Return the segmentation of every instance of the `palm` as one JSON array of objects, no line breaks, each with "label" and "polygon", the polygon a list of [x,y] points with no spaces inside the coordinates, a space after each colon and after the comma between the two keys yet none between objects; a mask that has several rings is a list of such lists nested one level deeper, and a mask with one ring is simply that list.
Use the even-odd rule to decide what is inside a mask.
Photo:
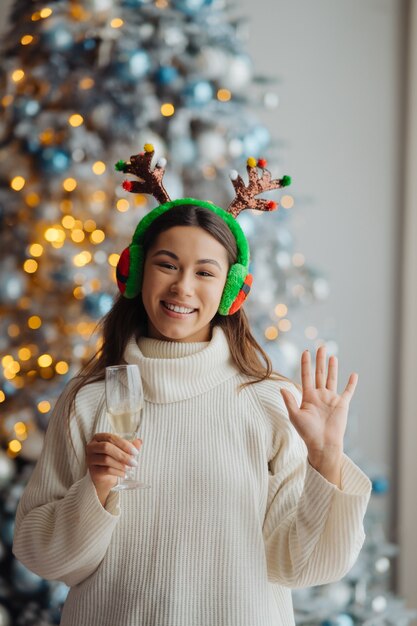
[{"label": "palm", "polygon": [[311,357],[308,351],[303,352],[301,360],[301,373],[303,394],[300,408],[297,404],[292,394],[285,389],[281,392],[289,413],[290,420],[306,444],[310,453],[319,453],[343,449],[343,439],[346,428],[349,405],[357,383],[358,375],[354,373],[351,374],[345,389],[340,396],[337,392],[337,359],[334,355],[329,358],[328,376],[326,380],[326,347],[321,345],[317,352],[316,363],[315,385],[313,385],[311,373]]}]

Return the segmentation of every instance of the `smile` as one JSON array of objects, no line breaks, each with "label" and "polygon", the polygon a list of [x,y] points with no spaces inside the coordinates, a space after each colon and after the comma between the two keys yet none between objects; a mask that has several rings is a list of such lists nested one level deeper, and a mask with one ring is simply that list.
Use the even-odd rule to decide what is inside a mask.
[{"label": "smile", "polygon": [[161,303],[166,310],[181,316],[184,315],[189,315],[196,311],[196,309],[180,306],[179,306],[162,301]]}]

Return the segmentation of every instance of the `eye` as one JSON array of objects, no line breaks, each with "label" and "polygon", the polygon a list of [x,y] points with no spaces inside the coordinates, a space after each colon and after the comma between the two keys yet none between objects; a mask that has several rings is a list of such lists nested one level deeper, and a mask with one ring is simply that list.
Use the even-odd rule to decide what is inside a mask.
[{"label": "eye", "polygon": [[175,266],[167,262],[157,264],[161,267],[163,267],[169,269],[176,269]]},{"label": "eye", "polygon": [[197,273],[199,273],[199,274],[204,276],[206,277],[210,276],[208,277],[213,277],[213,274],[210,273],[206,271],[201,271]]}]

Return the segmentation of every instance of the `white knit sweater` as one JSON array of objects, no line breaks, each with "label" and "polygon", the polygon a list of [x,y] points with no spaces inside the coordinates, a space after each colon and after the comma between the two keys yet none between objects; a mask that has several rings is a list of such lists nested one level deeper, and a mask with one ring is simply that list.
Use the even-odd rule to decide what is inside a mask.
[{"label": "white knit sweater", "polygon": [[109,431],[103,403],[104,383],[88,384],[78,394],[71,426],[78,462],[71,447],[62,410],[63,395],[57,404],[50,420],[43,451],[20,502],[17,513],[13,552],[26,566],[46,579],[62,580],[71,587],[62,615],[61,626],[290,626],[294,624],[290,588],[320,584],[341,578],[354,564],[364,539],[362,521],[370,493],[370,481],[346,455],[343,459],[341,490],[327,481],[306,462],[306,448],[290,421],[278,388],[283,384],[300,399],[300,393],[292,384],[273,381],[258,382],[237,394],[237,385],[246,379],[233,364],[224,332],[217,326],[210,342],[198,343],[167,342],[146,338],[130,342],[125,353],[126,362],[139,364],[144,384],[145,406],[138,436],[144,441],[138,457],[141,478],[152,485],[150,489],[111,493],[103,509],[85,465],[84,449],[95,432]]}]

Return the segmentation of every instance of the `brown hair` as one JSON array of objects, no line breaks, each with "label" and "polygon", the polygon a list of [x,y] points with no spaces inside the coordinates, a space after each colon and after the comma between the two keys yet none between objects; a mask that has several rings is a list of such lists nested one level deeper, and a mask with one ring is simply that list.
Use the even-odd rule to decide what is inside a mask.
[{"label": "brown hair", "polygon": [[[140,294],[136,297],[129,300],[121,295],[116,300],[110,311],[103,317],[98,326],[101,330],[102,340],[101,348],[83,367],[76,378],[68,396],[68,421],[70,417],[70,409],[75,399],[76,393],[85,385],[104,379],[106,366],[123,363],[123,356],[128,341],[132,335],[137,339],[147,333],[147,317]],[[252,335],[247,316],[241,307],[237,312],[229,316],[222,316],[217,312],[211,322],[211,326],[220,326],[226,335],[233,360],[242,373],[253,379],[241,384],[242,388],[269,378],[293,382],[287,378],[273,371],[272,364],[268,356]],[[145,233],[143,242],[144,258],[159,234],[175,226],[200,226],[223,245],[228,254],[230,266],[236,262],[237,254],[236,240],[225,222],[213,212],[207,209],[193,205],[181,205],[173,208],[153,221]]]}]

